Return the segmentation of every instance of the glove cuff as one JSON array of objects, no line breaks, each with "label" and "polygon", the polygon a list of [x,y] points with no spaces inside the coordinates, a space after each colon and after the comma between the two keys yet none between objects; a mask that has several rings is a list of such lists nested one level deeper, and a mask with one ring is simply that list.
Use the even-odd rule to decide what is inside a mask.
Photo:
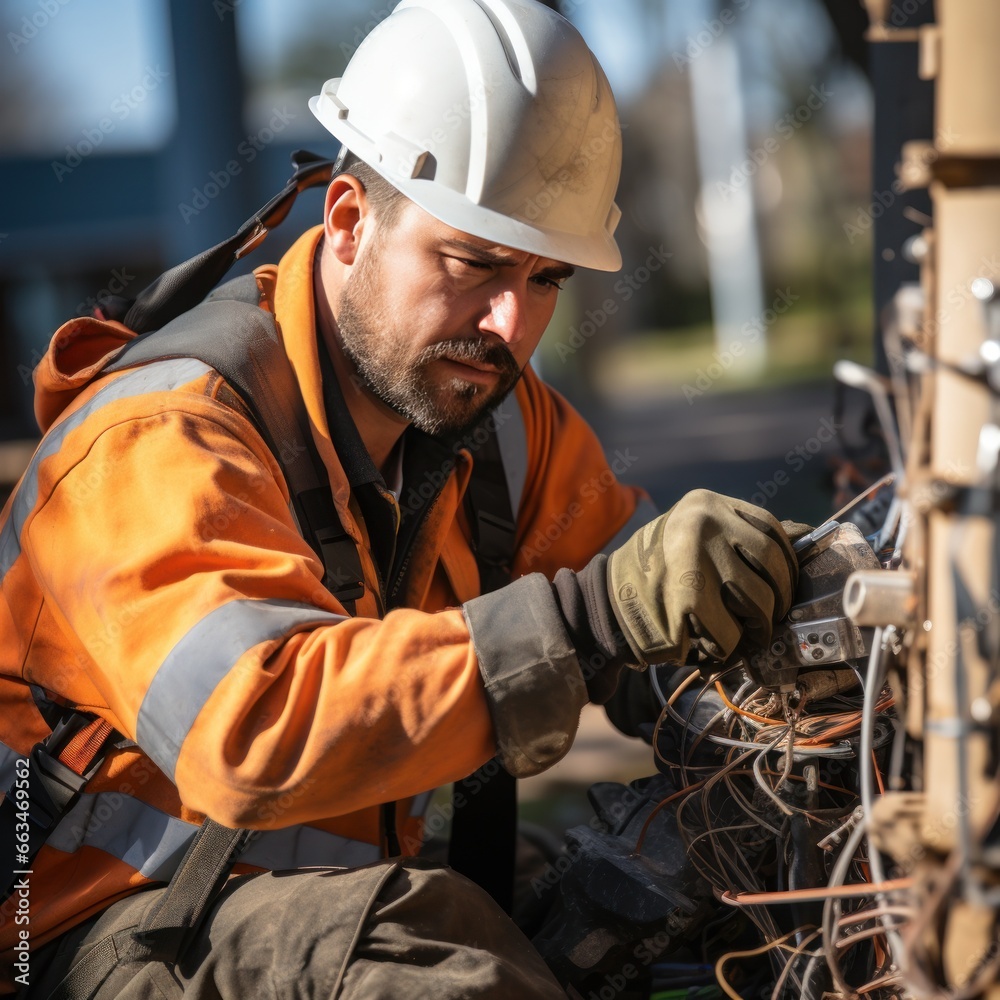
[{"label": "glove cuff", "polygon": [[508,772],[518,778],[533,775],[553,765],[568,752],[579,723],[579,713],[586,700],[576,651],[563,627],[562,618],[549,581],[540,573],[534,573],[468,602],[462,607],[472,640],[497,741],[498,758]]},{"label": "glove cuff", "polygon": [[598,705],[607,702],[615,691],[621,670],[625,667],[639,667],[640,663],[628,643],[615,616],[607,588],[607,555],[598,554],[578,573],[564,568],[555,575],[553,590],[571,641],[575,648],[590,700]]}]

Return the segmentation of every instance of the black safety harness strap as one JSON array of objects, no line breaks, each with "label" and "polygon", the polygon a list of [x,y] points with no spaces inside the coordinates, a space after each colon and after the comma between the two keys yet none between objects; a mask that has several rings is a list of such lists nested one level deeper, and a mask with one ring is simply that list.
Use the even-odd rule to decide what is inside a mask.
[{"label": "black safety harness strap", "polygon": [[286,479],[301,533],[324,563],[325,584],[352,616],[364,588],[362,569],[355,542],[343,529],[334,505],[324,465],[315,448],[302,398],[272,315],[259,307],[260,292],[253,274],[228,281],[200,304],[156,331],[129,342],[105,369],[108,373],[168,358],[196,358],[218,371],[248,407],[273,456],[278,460]]},{"label": "black safety harness strap", "polygon": [[210,910],[210,906],[228,877],[234,859],[242,850],[250,835],[247,831],[230,829],[207,819],[199,829],[166,890],[146,913],[137,927],[124,929],[101,939],[63,979],[49,996],[49,1000],[90,1000],[116,966],[134,963],[162,962],[169,965],[177,961],[187,943],[194,937]]},{"label": "black safety harness strap", "polygon": [[[448,860],[450,866],[482,887],[508,914],[512,912],[516,856],[517,822],[516,781],[495,758],[468,778],[453,785],[453,814]],[[481,593],[493,592],[510,582],[516,526],[495,427],[486,427],[487,437],[475,454],[473,472],[466,491],[466,509],[472,529]]]},{"label": "black safety harness strap", "polygon": [[239,228],[232,237],[161,274],[133,300],[110,298],[101,302],[100,317],[118,320],[138,335],[158,330],[174,319],[201,303],[237,262],[260,245],[270,230],[284,221],[299,194],[311,187],[327,184],[342,167],[348,151],[344,145],[335,161],[303,150],[292,153],[293,174],[283,189]]},{"label": "black safety harness strap", "polygon": [[46,739],[33,747],[27,758],[21,758],[15,765],[15,776],[0,805],[0,842],[3,855],[14,866],[2,895],[3,901],[8,898],[20,879],[29,874],[35,857],[55,827],[77,802],[87,782],[98,769],[113,744],[122,738],[106,720],[70,710]]}]

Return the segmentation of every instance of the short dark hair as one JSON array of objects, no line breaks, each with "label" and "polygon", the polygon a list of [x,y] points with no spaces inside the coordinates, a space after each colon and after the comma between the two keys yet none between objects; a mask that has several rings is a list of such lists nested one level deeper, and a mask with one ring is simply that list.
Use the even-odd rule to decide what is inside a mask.
[{"label": "short dark hair", "polygon": [[352,152],[348,152],[341,172],[350,174],[360,181],[365,191],[369,202],[379,223],[389,229],[394,225],[406,200],[406,196],[369,165]]}]

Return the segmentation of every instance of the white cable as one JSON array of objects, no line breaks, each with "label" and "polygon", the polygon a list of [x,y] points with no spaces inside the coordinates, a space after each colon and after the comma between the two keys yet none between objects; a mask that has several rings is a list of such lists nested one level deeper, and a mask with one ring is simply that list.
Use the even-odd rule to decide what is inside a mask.
[{"label": "white cable", "polygon": [[897,477],[897,489],[905,481],[905,468],[901,444],[886,390],[879,376],[873,371],[853,361],[843,359],[834,363],[833,374],[837,380],[848,386],[868,391],[872,398],[883,432],[889,452],[890,462]]},{"label": "white cable", "polygon": [[649,667],[649,675],[652,687],[662,707],[666,707],[667,700],[660,686],[657,671],[657,665],[654,664]]},{"label": "white cable", "polygon": [[[861,802],[864,813],[870,867],[873,881],[878,884],[886,880],[880,854],[871,837],[871,819],[874,802],[873,778],[875,765],[874,752],[875,707],[884,682],[886,664],[884,655],[896,634],[895,626],[889,625],[875,630],[865,681],[860,736],[860,759],[858,763]],[[897,929],[888,916],[883,915],[881,919],[887,938],[890,952],[898,969],[903,951],[903,943]],[[884,893],[876,893],[876,899],[881,905],[887,902]]]}]

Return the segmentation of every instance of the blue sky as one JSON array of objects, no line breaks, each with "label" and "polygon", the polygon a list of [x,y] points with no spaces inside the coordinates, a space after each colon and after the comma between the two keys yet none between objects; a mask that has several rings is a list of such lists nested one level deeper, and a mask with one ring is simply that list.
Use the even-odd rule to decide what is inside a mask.
[{"label": "blue sky", "polygon": [[[107,151],[157,146],[169,136],[175,111],[170,79],[151,88],[133,107],[121,97],[142,84],[150,67],[172,68],[165,0],[0,0],[0,23],[5,37],[0,44],[0,81],[41,94],[41,110],[21,118],[13,148],[10,138],[0,139],[0,152],[52,154],[79,140],[85,129],[110,116],[114,126],[101,143]],[[566,10],[596,52],[622,104],[637,94],[662,61],[685,49],[711,22],[709,0],[662,0],[653,7],[662,10],[662,18],[647,22],[645,0],[567,0]],[[764,125],[781,113],[783,96],[771,67],[777,52],[783,65],[807,74],[829,43],[822,16],[813,0],[791,4],[784,0],[726,0],[738,25],[747,87],[749,124]],[[329,30],[335,46],[385,17],[396,0],[266,0],[237,0],[235,13],[244,60],[264,78],[296,38]],[[868,111],[863,89],[849,79],[836,113],[861,119]]]}]

